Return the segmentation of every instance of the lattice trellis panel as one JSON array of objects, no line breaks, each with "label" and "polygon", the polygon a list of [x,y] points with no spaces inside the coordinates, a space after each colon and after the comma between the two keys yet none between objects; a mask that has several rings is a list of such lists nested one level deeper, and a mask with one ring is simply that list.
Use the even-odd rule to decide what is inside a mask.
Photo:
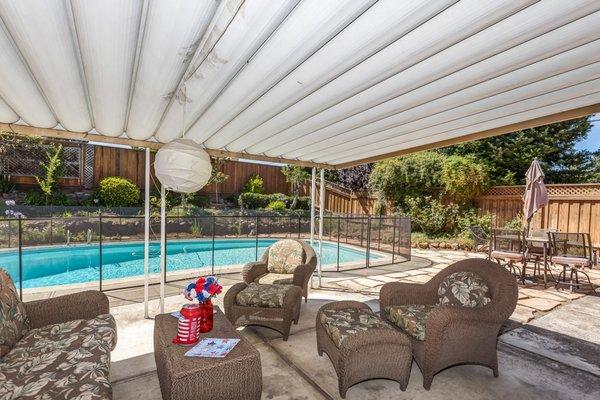
[{"label": "lattice trellis panel", "polygon": [[87,145],[83,145],[84,162],[83,165],[83,183],[85,188],[88,189],[92,188],[94,183],[94,157],[95,151],[93,145],[85,144]]},{"label": "lattice trellis panel", "polygon": [[[579,197],[600,196],[600,184],[573,184],[571,185],[567,184],[550,184],[546,186],[550,197]],[[495,186],[488,189],[483,195],[486,196],[521,196],[524,194],[525,186]]]},{"label": "lattice trellis panel", "polygon": [[[51,150],[51,145],[43,143],[37,143],[25,141],[20,141],[0,140],[1,155],[0,170],[2,174],[14,176],[35,176],[42,173],[41,162],[47,162],[47,152]],[[80,145],[63,145],[63,151],[62,162],[63,172],[62,176],[65,178],[80,178],[80,163],[82,154]]]}]

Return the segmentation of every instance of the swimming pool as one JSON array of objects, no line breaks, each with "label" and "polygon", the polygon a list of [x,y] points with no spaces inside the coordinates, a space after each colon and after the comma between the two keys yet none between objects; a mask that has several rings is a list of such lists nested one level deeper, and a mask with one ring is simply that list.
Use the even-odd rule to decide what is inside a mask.
[{"label": "swimming pool", "polygon": [[[82,283],[99,280],[100,268],[99,246],[95,244],[88,245],[58,246],[35,248],[27,248],[22,250],[23,280],[23,288],[31,288]],[[102,279],[106,280],[142,276],[144,269],[144,242],[128,242],[126,243],[108,243],[102,245]],[[194,269],[204,274],[210,273],[213,263],[212,240],[169,240],[167,246],[167,273]],[[220,267],[239,265],[256,260],[256,239],[228,239],[214,241],[214,267]],[[18,287],[19,273],[18,251],[0,251],[0,268],[6,268]],[[339,264],[365,260],[365,251],[340,244],[339,253]],[[338,256],[338,244],[323,242],[323,265],[336,265]],[[150,273],[159,273],[159,242],[152,242],[150,246]],[[268,246],[274,243],[277,239],[258,239],[258,255],[259,259]],[[377,254],[370,253],[370,259],[381,258]]]}]

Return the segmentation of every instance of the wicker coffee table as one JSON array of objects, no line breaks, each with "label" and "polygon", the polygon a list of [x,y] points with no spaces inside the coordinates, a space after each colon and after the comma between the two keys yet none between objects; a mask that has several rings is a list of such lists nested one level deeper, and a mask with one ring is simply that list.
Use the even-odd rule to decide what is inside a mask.
[{"label": "wicker coffee table", "polygon": [[189,357],[183,355],[192,347],[172,344],[172,340],[177,332],[177,319],[169,314],[161,314],[156,316],[154,330],[154,351],[157,370],[163,399],[168,400],[183,400],[203,398],[218,400],[249,399],[260,399],[262,390],[262,373],[259,353],[252,345],[235,330],[220,309],[215,306],[214,327],[211,332],[201,335],[201,339],[210,337],[219,338],[240,338],[241,340],[225,358],[211,358]]}]

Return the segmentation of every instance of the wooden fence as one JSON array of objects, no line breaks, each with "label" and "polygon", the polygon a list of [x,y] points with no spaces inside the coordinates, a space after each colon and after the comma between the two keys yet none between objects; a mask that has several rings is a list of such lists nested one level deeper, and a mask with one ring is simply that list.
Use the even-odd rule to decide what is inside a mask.
[{"label": "wooden fence", "polygon": [[[546,186],[549,194],[549,205],[536,213],[532,219],[531,225],[533,229],[557,229],[563,232],[589,232],[595,248],[600,246],[600,184],[550,184]],[[478,198],[476,203],[481,213],[488,212],[495,215],[494,226],[502,226],[507,222],[522,215],[524,186],[498,186],[490,188],[483,196]]]}]

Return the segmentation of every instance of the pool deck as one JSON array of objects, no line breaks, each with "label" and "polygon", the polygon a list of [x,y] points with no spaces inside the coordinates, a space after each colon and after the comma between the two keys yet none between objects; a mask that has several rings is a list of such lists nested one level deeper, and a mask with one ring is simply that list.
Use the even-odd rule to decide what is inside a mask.
[{"label": "pool deck", "polygon": [[[520,287],[518,308],[505,326],[499,341],[500,378],[495,379],[487,368],[476,366],[456,366],[436,375],[430,392],[422,389],[422,375],[414,362],[407,392],[400,392],[396,383],[385,380],[374,380],[361,383],[349,389],[346,399],[446,399],[450,393],[460,399],[493,399],[506,397],[536,399],[600,399],[600,297],[566,293],[540,287],[533,283]],[[379,289],[387,281],[423,282],[452,262],[463,258],[481,256],[457,251],[434,250],[413,250],[413,261],[391,266],[323,274],[322,288],[310,290],[308,303],[303,303],[300,323],[293,326],[289,340],[285,343],[275,331],[259,327],[245,328],[242,332],[260,351],[263,371],[263,399],[338,399],[336,378],[329,358],[316,355],[314,323],[316,312],[321,305],[329,301],[345,299],[364,301],[377,310]],[[152,345],[153,319],[143,319],[143,288],[111,291],[107,293],[118,325],[119,342],[112,356],[111,379],[114,385],[114,399],[161,399],[154,363]],[[185,300],[178,294],[183,283],[172,282],[166,288],[165,311],[177,310]],[[221,275],[221,281],[226,287],[241,280],[239,274]],[[158,287],[151,287],[151,315],[156,314]],[[600,271],[596,270],[590,272],[594,283],[600,284]]]}]

